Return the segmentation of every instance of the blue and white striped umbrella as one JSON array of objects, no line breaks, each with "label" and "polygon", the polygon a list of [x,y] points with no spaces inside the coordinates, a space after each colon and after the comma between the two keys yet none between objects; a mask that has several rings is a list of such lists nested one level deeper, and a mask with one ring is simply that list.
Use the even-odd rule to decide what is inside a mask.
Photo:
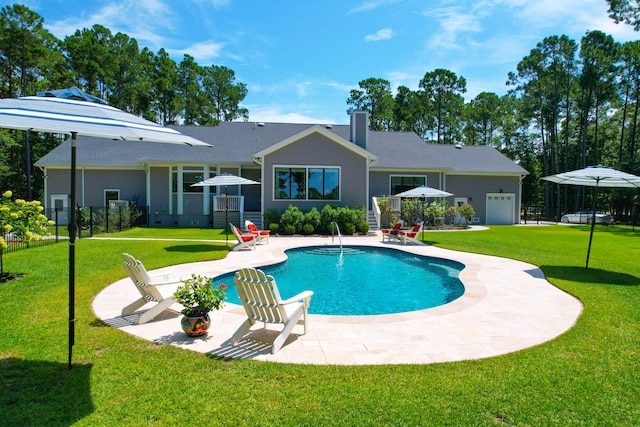
[{"label": "blue and white striped umbrella", "polygon": [[182,134],[174,129],[168,128],[110,106],[99,103],[52,97],[40,96],[0,99],[0,127],[6,128],[71,135],[72,134],[87,136],[126,140],[147,141],[205,146],[210,145],[193,138]]},{"label": "blue and white striped umbrella", "polygon": [[[180,144],[206,146],[210,145],[191,137],[115,108],[94,100],[85,101],[55,97],[45,93],[44,96],[0,99],[0,128],[71,135],[71,147],[70,166],[71,176],[70,205],[75,210],[76,200],[75,188],[76,166],[76,135],[126,140],[147,141]],[[69,334],[68,367],[72,368],[72,350],[75,340],[75,310],[74,306],[75,284],[75,242],[77,230],[76,215],[71,214],[69,224]],[[61,96],[66,96],[64,90]]]}]

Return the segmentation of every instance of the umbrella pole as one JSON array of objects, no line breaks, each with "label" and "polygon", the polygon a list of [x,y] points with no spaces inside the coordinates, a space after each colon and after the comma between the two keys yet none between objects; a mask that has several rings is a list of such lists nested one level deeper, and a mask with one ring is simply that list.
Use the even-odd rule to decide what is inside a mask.
[{"label": "umbrella pole", "polygon": [[228,246],[228,234],[229,230],[228,219],[228,199],[227,188],[225,185],[225,228],[226,242],[226,246]]},{"label": "umbrella pole", "polygon": [[76,173],[76,132],[72,132],[71,137],[71,180],[70,201],[71,205],[70,214],[70,218],[68,227],[69,237],[69,314],[68,337],[68,369],[72,369],[72,353],[75,340],[75,311],[74,307],[75,291],[75,255],[76,221],[75,211],[76,199],[75,189]]},{"label": "umbrella pole", "polygon": [[594,187],[594,191],[592,207],[592,216],[590,234],[587,254],[585,266],[585,268],[588,268],[589,259],[592,240],[594,229],[596,218],[596,201],[597,195],[598,181],[596,181],[596,186]]}]

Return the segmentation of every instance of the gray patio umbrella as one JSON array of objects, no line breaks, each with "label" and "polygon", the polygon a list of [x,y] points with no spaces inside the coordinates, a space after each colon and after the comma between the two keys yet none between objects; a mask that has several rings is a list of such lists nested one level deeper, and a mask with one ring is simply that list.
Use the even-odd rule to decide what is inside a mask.
[{"label": "gray patio umbrella", "polygon": [[227,187],[229,185],[249,185],[260,184],[259,182],[227,173],[224,173],[191,185],[192,187],[199,186],[224,186],[225,190],[225,225],[226,243],[228,246],[228,212]]},{"label": "gray patio umbrella", "polygon": [[585,268],[588,268],[590,252],[594,228],[596,220],[596,200],[597,192],[599,187],[627,188],[640,188],[640,177],[610,168],[602,166],[591,166],[581,169],[557,174],[541,178],[541,179],[559,184],[576,185],[594,187],[594,193],[592,209],[592,216],[590,234],[586,259]]},{"label": "gray patio umbrella", "polygon": [[[101,103],[59,98],[50,95],[44,96],[0,99],[0,127],[3,128],[71,135],[71,179],[70,202],[73,213],[76,203],[75,181],[76,171],[76,135],[140,141],[145,140],[158,142],[206,146],[210,145],[170,129],[104,104],[101,99]],[[75,339],[75,311],[74,307],[75,291],[75,243],[77,228],[75,214],[72,213],[68,226],[69,232],[69,340],[68,365],[71,370],[72,350]]]},{"label": "gray patio umbrella", "polygon": [[[446,197],[451,196],[454,194],[445,191],[426,186],[421,186],[399,193],[395,195],[396,197],[407,198],[415,198],[420,197],[425,198],[429,198]],[[424,219],[424,209],[423,211],[423,221]],[[424,229],[424,220],[422,229]],[[424,237],[424,234],[421,235]]]},{"label": "gray patio umbrella", "polygon": [[409,190],[399,193],[394,196],[399,197],[404,197],[408,198],[413,197],[423,197],[427,198],[432,197],[446,197],[451,196],[454,194],[445,191],[426,186],[420,186]]}]

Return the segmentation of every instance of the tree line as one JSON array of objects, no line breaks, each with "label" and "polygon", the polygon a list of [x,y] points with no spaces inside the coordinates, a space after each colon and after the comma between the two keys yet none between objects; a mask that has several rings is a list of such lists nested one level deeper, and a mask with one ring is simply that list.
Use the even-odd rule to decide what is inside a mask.
[{"label": "tree line", "polygon": [[[120,32],[114,34],[106,27],[99,25],[77,30],[60,41],[44,28],[44,18],[23,5],[15,4],[10,6],[4,6],[0,12],[0,97],[5,98],[34,95],[38,92],[75,86],[90,94],[106,100],[110,105],[130,113],[163,125],[176,124],[216,125],[222,121],[248,120],[249,111],[241,105],[248,92],[246,84],[237,82],[234,71],[224,66],[213,65],[205,66],[199,65],[192,56],[185,54],[181,62],[176,63],[162,47],[156,54],[146,47],[140,48],[136,40]],[[54,136],[3,130],[0,134],[0,188],[12,188],[15,193],[30,200],[41,195],[43,183],[40,171],[35,170],[32,177],[32,163],[61,143]]]},{"label": "tree line", "polygon": [[[523,182],[524,206],[544,203],[548,216],[589,206],[590,196],[583,188],[560,187],[540,181],[539,177],[591,165],[603,164],[640,175],[639,149],[640,41],[618,43],[611,36],[599,31],[586,32],[579,43],[564,35],[546,37],[531,50],[506,77],[507,93],[501,96],[491,92],[484,92],[465,102],[466,79],[445,68],[427,72],[413,91],[404,85],[392,90],[389,81],[381,78],[369,78],[359,82],[359,88],[351,91],[347,101],[348,113],[355,109],[369,111],[371,130],[416,132],[427,143],[481,145],[494,146],[531,173]],[[163,48],[154,53],[125,34],[113,32],[101,25],[80,29],[60,41],[46,30],[41,16],[22,5],[14,4],[0,10],[0,98],[32,95],[45,90],[74,86],[108,101],[110,105],[163,125],[179,123],[214,126],[221,121],[248,120],[248,110],[240,106],[248,92],[245,84],[236,82],[234,71],[224,66],[201,66],[188,54],[177,64]],[[12,188],[16,194],[31,200],[31,186],[36,199],[42,195],[42,174],[36,169],[31,177],[33,163],[61,142],[53,135],[0,131],[0,188]],[[608,0],[612,18],[638,27],[638,6],[624,0]],[[630,212],[633,200],[629,191],[617,189],[615,193],[601,192],[603,198],[613,193],[615,198],[603,200],[608,208],[624,215]]]},{"label": "tree line", "polygon": [[[558,186],[540,181],[539,177],[600,164],[640,175],[640,40],[619,43],[611,36],[599,31],[589,31],[578,42],[565,35],[544,37],[517,65],[516,69],[508,74],[506,81],[508,92],[502,96],[485,91],[465,103],[466,79],[449,70],[439,69],[427,72],[419,82],[417,91],[401,85],[393,92],[389,82],[381,78],[369,78],[359,82],[359,89],[352,90],[347,100],[348,112],[358,109],[369,111],[371,129],[385,131],[413,131],[428,143],[447,144],[488,145],[497,148],[531,173],[523,183],[523,197],[525,206],[544,202],[548,217],[590,207],[590,194],[580,187]],[[622,216],[629,215],[633,206],[633,191],[618,190],[614,193],[603,192],[600,204]]]}]

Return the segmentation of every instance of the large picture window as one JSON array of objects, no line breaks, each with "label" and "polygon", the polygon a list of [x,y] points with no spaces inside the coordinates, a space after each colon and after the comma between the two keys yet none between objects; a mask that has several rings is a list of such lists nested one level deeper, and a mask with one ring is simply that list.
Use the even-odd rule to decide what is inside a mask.
[{"label": "large picture window", "polygon": [[422,176],[392,176],[390,179],[390,194],[393,195],[412,189],[417,187],[426,185],[426,177]]},{"label": "large picture window", "polygon": [[274,197],[278,200],[339,200],[339,185],[340,177],[338,168],[298,167],[275,167]]}]

